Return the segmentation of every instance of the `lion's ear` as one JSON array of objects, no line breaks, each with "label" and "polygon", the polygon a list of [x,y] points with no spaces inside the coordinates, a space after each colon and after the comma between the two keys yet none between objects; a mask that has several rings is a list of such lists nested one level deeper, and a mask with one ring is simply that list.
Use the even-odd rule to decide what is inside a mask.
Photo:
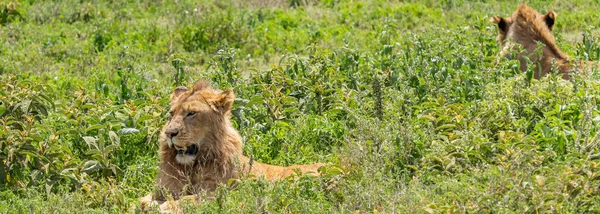
[{"label": "lion's ear", "polygon": [[506,19],[503,18],[498,16],[495,16],[491,18],[490,21],[498,26],[499,30],[503,31],[501,32],[506,32],[507,30],[507,23]]},{"label": "lion's ear", "polygon": [[225,113],[231,110],[232,106],[233,103],[235,99],[235,96],[233,90],[231,88],[218,94],[213,102],[213,104],[216,108],[216,110],[222,113]]},{"label": "lion's ear", "polygon": [[176,88],[175,88],[171,95],[171,99],[170,97],[171,102],[172,102],[182,94],[188,91],[189,89],[187,87],[181,86]]},{"label": "lion's ear", "polygon": [[557,15],[554,11],[550,11],[544,16],[544,20],[550,31],[552,31],[555,21],[556,15]]}]

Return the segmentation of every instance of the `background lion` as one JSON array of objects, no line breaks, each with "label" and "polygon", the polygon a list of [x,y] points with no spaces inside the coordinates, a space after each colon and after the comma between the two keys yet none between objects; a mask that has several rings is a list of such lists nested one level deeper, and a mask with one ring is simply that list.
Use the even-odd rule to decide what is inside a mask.
[{"label": "background lion", "polygon": [[297,170],[303,173],[317,173],[317,169],[324,164],[319,163],[308,165],[295,165],[287,167],[275,166],[252,161],[242,153],[242,142],[240,136],[230,123],[231,109],[235,97],[232,89],[221,91],[212,89],[207,81],[200,80],[189,90],[185,87],[179,87],[174,90],[171,96],[171,117],[169,121],[164,127],[159,138],[160,165],[157,181],[159,188],[152,194],[140,199],[144,203],[155,202],[160,204],[170,197],[178,199],[182,196],[195,194],[204,191],[210,192],[215,190],[218,184],[226,183],[230,178],[238,178],[241,173],[248,173],[264,177],[269,180],[281,179],[291,175]]},{"label": "background lion", "polygon": [[[568,72],[570,68],[567,55],[559,49],[555,43],[555,39],[551,32],[555,22],[556,14],[553,10],[543,15],[525,4],[521,4],[511,17],[505,18],[495,16],[490,20],[497,25],[499,30],[498,42],[504,46],[500,56],[508,57],[511,49],[514,50],[520,48],[509,41],[516,43],[522,46],[523,50],[516,56],[520,63],[520,70],[523,71],[527,70],[527,63],[526,58],[529,58],[534,64],[534,77],[538,79],[551,72],[553,59],[558,66],[559,72],[564,74],[563,79],[570,79]],[[544,45],[541,49],[541,56],[539,53],[539,47],[538,42]]]}]

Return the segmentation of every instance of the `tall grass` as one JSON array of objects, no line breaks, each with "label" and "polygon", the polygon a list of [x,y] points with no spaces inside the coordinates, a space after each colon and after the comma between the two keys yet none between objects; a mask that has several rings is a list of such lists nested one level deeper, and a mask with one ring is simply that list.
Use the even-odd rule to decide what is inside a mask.
[{"label": "tall grass", "polygon": [[[234,88],[237,97],[234,103],[232,121],[243,137],[245,154],[258,161],[282,165],[321,162],[328,163],[319,178],[303,176],[278,182],[243,179],[236,188],[219,188],[213,196],[204,198],[199,204],[186,204],[187,212],[262,212],[285,213],[374,212],[395,213],[484,212],[568,212],[583,213],[599,211],[599,113],[600,85],[596,68],[589,72],[574,72],[573,80],[567,83],[555,74],[536,80],[519,71],[517,61],[506,60],[494,65],[499,49],[495,39],[498,29],[487,20],[494,15],[509,16],[520,2],[424,1],[395,2],[379,1],[229,1],[138,1],[134,2],[26,1],[7,1],[0,4],[0,211],[11,213],[89,212],[116,213],[140,211],[136,199],[152,191],[157,170],[157,136],[165,122],[170,92],[175,86],[189,85],[199,78],[210,79],[217,88]],[[555,30],[559,47],[576,59],[598,61],[598,56],[598,1],[588,1],[577,3],[531,1],[530,5],[542,12],[553,9],[559,13]],[[563,35],[584,35],[571,43]]]}]

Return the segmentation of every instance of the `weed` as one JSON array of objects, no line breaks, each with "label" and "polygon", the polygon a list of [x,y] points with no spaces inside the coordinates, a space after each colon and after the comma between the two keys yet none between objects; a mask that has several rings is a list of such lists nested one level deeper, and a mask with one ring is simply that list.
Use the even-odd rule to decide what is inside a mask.
[{"label": "weed", "polygon": [[[346,213],[351,212],[395,213],[478,212],[558,212],[591,213],[599,211],[600,135],[600,86],[597,69],[586,72],[573,71],[572,81],[563,81],[556,73],[536,80],[536,70],[520,71],[518,59],[498,60],[497,28],[487,20],[490,16],[510,13],[517,5],[513,2],[435,1],[425,0],[405,2],[370,1],[302,0],[171,2],[143,0],[86,3],[78,1],[8,1],[0,4],[0,206],[1,213],[44,213],[67,212],[118,213],[139,211],[138,198],[153,191],[158,166],[157,137],[167,119],[169,98],[174,86],[188,86],[200,78],[210,79],[216,88],[234,88],[236,96],[231,119],[244,141],[244,152],[254,160],[279,165],[326,162],[321,178],[299,175],[293,179],[271,182],[241,178],[235,188],[219,187],[212,197],[202,197],[200,204],[185,204],[186,212]],[[528,4],[541,10],[554,9],[560,13],[554,30],[559,46],[577,60],[597,61],[600,57],[597,32],[588,26],[600,26],[597,1],[585,0],[575,5],[534,0]],[[563,35],[579,35],[576,42]]]}]

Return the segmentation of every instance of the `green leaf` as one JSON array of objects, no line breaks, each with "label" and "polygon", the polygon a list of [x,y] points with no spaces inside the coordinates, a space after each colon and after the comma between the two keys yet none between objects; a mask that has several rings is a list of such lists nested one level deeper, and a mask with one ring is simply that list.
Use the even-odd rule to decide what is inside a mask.
[{"label": "green leaf", "polygon": [[94,149],[86,151],[86,153],[84,154],[94,157],[101,157],[102,154],[100,150]]},{"label": "green leaf", "polygon": [[139,130],[134,128],[123,128],[119,130],[118,129],[117,133],[123,135],[135,133],[139,133]]},{"label": "green leaf", "polygon": [[259,105],[264,103],[264,98],[263,96],[255,95],[255,97],[254,95],[246,105],[247,106]]},{"label": "green leaf", "polygon": [[96,143],[98,140],[98,138],[90,136],[85,136],[83,137],[84,141],[88,144],[87,145],[91,147],[93,145],[97,147]]},{"label": "green leaf", "polygon": [[24,99],[26,100],[22,100],[19,104],[18,102],[17,106],[20,106],[22,112],[27,113],[29,113],[29,108],[31,104],[32,99]]},{"label": "green leaf", "polygon": [[119,148],[119,145],[115,144],[110,144],[112,145],[109,145],[105,147],[103,152],[109,152],[109,153]]},{"label": "green leaf", "polygon": [[33,158],[38,158],[39,156],[39,155],[31,151],[27,151],[19,150],[18,153],[25,155],[27,155]]},{"label": "green leaf", "polygon": [[85,130],[85,133],[89,133],[91,131],[97,130],[102,128],[105,126],[102,124],[95,124],[97,125],[93,125],[89,127]]},{"label": "green leaf", "polygon": [[94,171],[101,168],[102,166],[101,164],[94,160],[89,160],[83,164],[85,165],[83,166],[81,171],[87,173]]},{"label": "green leaf", "polygon": [[0,116],[2,116],[6,111],[6,107],[3,103],[1,106],[0,104]]},{"label": "green leaf", "polygon": [[2,185],[6,184],[7,180],[6,181],[6,177],[7,179],[4,167],[4,164],[2,163],[0,163],[0,185]]},{"label": "green leaf", "polygon": [[117,144],[120,144],[120,139],[118,135],[114,132],[113,131],[109,131],[109,138],[111,142],[111,143],[119,145]]},{"label": "green leaf", "polygon": [[67,123],[72,125],[77,126],[79,125],[79,121],[72,119],[68,120],[67,119]]},{"label": "green leaf", "polygon": [[440,126],[439,125],[436,129],[436,131],[438,130],[449,129],[453,129],[457,127],[455,124],[445,124]]},{"label": "green leaf", "polygon": [[60,129],[62,130],[58,130],[55,134],[56,135],[62,135],[70,132],[71,131],[73,130],[71,129]]},{"label": "green leaf", "polygon": [[82,109],[86,109],[93,108],[96,106],[92,104],[87,103],[89,104],[85,104],[79,107]]}]

